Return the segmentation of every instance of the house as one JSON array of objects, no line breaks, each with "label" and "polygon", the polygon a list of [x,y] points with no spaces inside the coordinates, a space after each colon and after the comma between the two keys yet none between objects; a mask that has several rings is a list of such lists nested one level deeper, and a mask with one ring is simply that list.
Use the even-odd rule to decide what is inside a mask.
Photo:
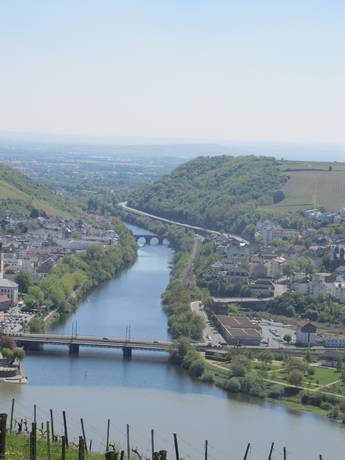
[{"label": "house", "polygon": [[312,297],[317,298],[323,295],[331,294],[330,293],[333,280],[331,273],[313,273],[308,288],[308,294]]},{"label": "house", "polygon": [[255,280],[255,281],[248,284],[248,286],[251,290],[251,294],[255,296],[263,296],[268,297],[273,296],[274,292],[274,285],[271,278],[266,278],[262,277],[264,278],[259,278]]},{"label": "house", "polygon": [[315,345],[317,336],[317,329],[315,325],[310,322],[306,322],[298,327],[296,331],[296,345],[303,346],[311,346]]},{"label": "house", "polygon": [[290,276],[289,281],[289,291],[304,294],[308,294],[309,290],[309,280],[308,276],[304,273],[295,272]]},{"label": "house", "polygon": [[273,278],[278,278],[282,275],[283,271],[283,266],[286,262],[286,258],[281,256],[278,256],[270,260],[265,264],[267,268],[267,275]]},{"label": "house", "polygon": [[244,316],[227,316],[219,315],[215,317],[221,333],[227,343],[234,345],[259,345],[261,342],[261,328],[257,325]]},{"label": "house", "polygon": [[336,278],[335,282],[331,284],[330,293],[333,298],[337,299],[340,303],[345,303],[345,280],[343,275],[337,275]]}]

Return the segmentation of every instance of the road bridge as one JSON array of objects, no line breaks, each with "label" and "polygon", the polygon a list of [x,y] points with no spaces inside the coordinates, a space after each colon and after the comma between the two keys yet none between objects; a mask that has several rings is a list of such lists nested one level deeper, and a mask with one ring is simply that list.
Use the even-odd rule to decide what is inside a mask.
[{"label": "road bridge", "polygon": [[[124,359],[131,359],[133,350],[141,350],[151,352],[166,352],[170,353],[178,349],[178,343],[172,341],[143,339],[133,339],[113,337],[82,336],[76,335],[38,334],[23,333],[19,334],[12,334],[10,337],[20,346],[27,348],[31,346],[49,344],[67,346],[71,354],[78,354],[80,346],[85,347],[105,348],[122,349]],[[269,351],[288,355],[303,356],[308,348],[304,347],[297,347],[289,345],[277,347],[259,345],[257,346],[241,346],[241,350],[247,349],[256,352]],[[213,348],[205,343],[193,343],[195,349],[201,352],[206,352],[206,355],[218,354],[225,355],[232,349],[237,347],[228,345],[221,348],[223,349]],[[321,346],[310,347],[310,352],[317,356],[323,356],[325,352],[338,352],[342,349],[334,348],[325,348]]]},{"label": "road bridge", "polygon": [[124,358],[130,359],[132,355],[132,350],[142,350],[152,352],[171,352],[176,350],[177,346],[174,342],[170,341],[147,340],[143,339],[140,340],[134,339],[111,337],[82,336],[76,335],[68,335],[68,336],[53,334],[36,334],[22,333],[24,334],[11,335],[11,338],[16,341],[18,345],[28,349],[35,345],[42,345],[47,344],[68,346],[70,354],[78,354],[80,346],[86,347],[107,348],[122,349]]}]

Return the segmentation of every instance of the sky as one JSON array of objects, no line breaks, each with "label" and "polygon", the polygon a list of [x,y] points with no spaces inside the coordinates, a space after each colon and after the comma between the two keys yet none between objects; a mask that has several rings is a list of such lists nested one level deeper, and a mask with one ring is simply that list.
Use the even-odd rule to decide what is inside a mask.
[{"label": "sky", "polygon": [[22,0],[0,0],[0,132],[46,133],[70,135],[183,139],[203,139],[345,144],[345,2],[341,0],[252,0]]}]

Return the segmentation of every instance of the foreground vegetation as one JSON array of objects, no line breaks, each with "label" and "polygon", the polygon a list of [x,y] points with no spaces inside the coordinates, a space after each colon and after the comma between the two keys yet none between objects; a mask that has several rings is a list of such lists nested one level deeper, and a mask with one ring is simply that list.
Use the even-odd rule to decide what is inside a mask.
[{"label": "foreground vegetation", "polygon": [[[6,459],[11,460],[22,460],[28,458],[30,454],[29,443],[29,434],[23,434],[19,435],[11,433],[6,436]],[[46,440],[44,437],[37,439],[37,460],[47,460],[47,444]],[[61,453],[62,449],[61,442],[53,442],[50,447],[50,460],[61,460]],[[76,460],[80,459],[78,451],[74,445],[74,448],[68,449],[66,451],[66,460]],[[104,460],[104,455],[95,453],[85,453],[85,460]]]}]

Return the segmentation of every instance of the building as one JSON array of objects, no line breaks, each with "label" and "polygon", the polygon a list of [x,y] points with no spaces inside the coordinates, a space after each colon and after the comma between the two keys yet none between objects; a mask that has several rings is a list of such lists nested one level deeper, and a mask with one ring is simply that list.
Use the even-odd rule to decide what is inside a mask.
[{"label": "building", "polygon": [[308,292],[311,297],[316,298],[321,297],[319,296],[330,294],[333,278],[332,280],[332,275],[329,273],[313,273],[308,287],[309,291],[310,292]]},{"label": "building", "polygon": [[244,316],[233,316],[217,315],[216,318],[220,331],[227,343],[238,346],[243,345],[249,345],[253,346],[261,344],[261,328],[257,325]]},{"label": "building", "polygon": [[303,346],[307,346],[307,347],[315,345],[317,336],[317,329],[315,325],[310,322],[307,322],[299,326],[296,332],[296,345]]},{"label": "building", "polygon": [[8,309],[11,305],[11,302],[8,296],[4,295],[0,295],[0,311],[4,311]]},{"label": "building", "polygon": [[16,305],[18,302],[18,284],[10,280],[6,279],[0,279],[0,296],[6,296],[10,299],[11,305]]},{"label": "building", "polygon": [[18,302],[18,285],[14,282],[10,280],[6,279],[3,278],[4,266],[3,259],[3,255],[2,244],[0,241],[0,296],[7,296],[11,304],[12,305],[16,305]]},{"label": "building", "polygon": [[330,348],[345,348],[345,336],[325,336],[323,342],[325,347]]},{"label": "building", "polygon": [[273,278],[279,278],[283,273],[283,266],[287,259],[281,256],[278,256],[268,261],[266,264],[268,270],[267,275]]},{"label": "building", "polygon": [[254,296],[258,296],[269,297],[274,295],[274,285],[271,278],[259,278],[252,282],[247,285],[250,289],[252,295]]}]

